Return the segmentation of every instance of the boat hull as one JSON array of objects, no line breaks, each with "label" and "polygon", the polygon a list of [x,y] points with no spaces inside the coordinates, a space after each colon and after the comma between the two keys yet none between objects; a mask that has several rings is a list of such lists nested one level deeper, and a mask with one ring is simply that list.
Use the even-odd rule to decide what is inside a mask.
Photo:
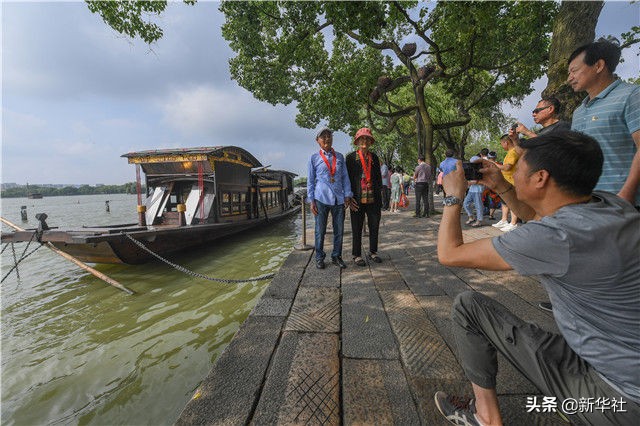
[{"label": "boat hull", "polygon": [[[85,262],[95,263],[128,264],[142,264],[156,258],[132,241],[130,237],[141,243],[152,252],[162,256],[185,251],[202,246],[224,237],[276,222],[296,214],[300,211],[300,205],[276,215],[270,215],[268,219],[263,217],[239,222],[218,223],[184,226],[169,226],[141,227],[128,225],[120,227],[116,226],[106,229],[86,228],[78,230],[58,230],[44,231],[41,237],[41,242],[50,242],[59,249]],[[25,231],[2,235],[3,242],[14,242],[29,241],[34,231]]]}]

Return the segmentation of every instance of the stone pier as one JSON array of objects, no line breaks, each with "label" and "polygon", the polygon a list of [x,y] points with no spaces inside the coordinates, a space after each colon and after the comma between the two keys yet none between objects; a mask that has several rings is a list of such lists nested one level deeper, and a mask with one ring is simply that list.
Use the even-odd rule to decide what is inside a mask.
[{"label": "stone pier", "polygon": [[[223,425],[309,424],[432,425],[446,424],[434,405],[433,395],[438,390],[464,395],[473,395],[458,361],[450,317],[452,301],[458,293],[470,289],[492,296],[524,319],[558,332],[552,315],[537,309],[537,302],[549,300],[541,285],[534,279],[520,276],[514,272],[493,272],[445,267],[438,263],[436,251],[437,230],[440,218],[414,218],[410,208],[400,213],[382,212],[379,254],[383,259],[381,265],[368,261],[366,267],[358,267],[351,262],[350,218],[345,223],[344,258],[349,267],[342,271],[328,261],[325,270],[318,270],[313,260],[313,251],[293,251],[177,420],[178,425],[204,424]],[[506,425],[565,425],[556,413],[527,413],[527,396],[539,395],[537,389],[503,359],[499,359],[498,393]],[[498,235],[501,231],[492,227],[464,228],[464,241]],[[307,241],[313,242],[313,219],[309,215]],[[366,235],[363,239],[366,254],[368,243]]]}]

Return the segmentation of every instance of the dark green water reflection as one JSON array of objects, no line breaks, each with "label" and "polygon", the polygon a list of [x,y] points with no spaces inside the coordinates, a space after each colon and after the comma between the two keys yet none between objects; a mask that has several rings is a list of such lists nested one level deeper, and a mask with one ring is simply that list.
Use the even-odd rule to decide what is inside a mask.
[{"label": "dark green water reflection", "polygon": [[[223,284],[191,278],[160,263],[152,263],[138,266],[100,265],[96,268],[137,292],[136,296],[129,296],[105,284],[43,247],[19,266],[20,280],[13,273],[2,285],[2,424],[172,424],[196,388],[266,288],[268,281],[239,284]],[[227,278],[245,278],[277,271],[295,243],[300,230],[299,217],[259,231],[228,238],[207,248],[172,258],[175,262],[206,275]],[[35,213],[45,211],[49,214],[49,225],[80,225],[131,222],[135,215],[135,197],[123,195],[59,197],[39,200],[3,200],[2,215],[22,226],[33,227]],[[6,249],[2,256],[2,270],[6,271],[13,264],[11,250]],[[30,223],[22,224],[19,219],[20,205],[28,205]],[[110,200],[111,213],[104,212],[104,199]]]}]

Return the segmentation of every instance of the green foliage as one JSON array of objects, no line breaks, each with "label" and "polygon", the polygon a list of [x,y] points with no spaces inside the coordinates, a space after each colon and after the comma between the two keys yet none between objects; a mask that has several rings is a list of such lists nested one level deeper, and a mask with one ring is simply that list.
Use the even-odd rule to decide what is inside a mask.
[{"label": "green foliage", "polygon": [[302,186],[306,187],[307,181],[307,177],[305,176],[299,176],[294,179],[294,185],[295,187]]},{"label": "green foliage", "polygon": [[[434,11],[435,20],[432,35],[442,51],[442,62],[448,66],[447,72],[453,75],[460,74],[458,78],[445,79],[444,83],[448,91],[455,97],[462,97],[472,92],[475,87],[491,88],[489,93],[480,100],[480,106],[492,106],[501,100],[519,98],[531,92],[530,83],[545,72],[549,40],[549,34],[557,6],[554,2],[439,2]],[[493,79],[497,79],[496,83],[490,86]]]},{"label": "green foliage", "polygon": [[[543,74],[549,40],[550,24],[558,6],[552,2],[438,2],[434,9],[432,4],[412,2],[246,2],[226,1],[219,8],[226,15],[222,32],[237,55],[230,60],[231,76],[258,99],[274,104],[297,102],[298,112],[296,121],[300,126],[312,128],[324,120],[333,128],[351,132],[368,122],[381,134],[396,130],[395,141],[402,141],[417,128],[424,126],[429,153],[433,148],[431,133],[439,127],[455,127],[469,123],[471,110],[482,111],[488,116],[492,116],[501,101],[520,98],[531,92],[530,83]],[[407,41],[416,42],[418,49],[413,53],[406,53],[401,48]],[[435,85],[444,93],[435,98],[429,96],[429,87]],[[423,125],[414,119],[418,111]],[[405,129],[413,121],[414,130]],[[381,86],[380,76],[388,77]],[[428,70],[418,74],[420,66]]]},{"label": "green foliage", "polygon": [[118,194],[122,193],[131,194],[136,194],[136,182],[130,182],[122,185],[105,185],[97,186],[81,185],[80,187],[68,186],[61,188],[57,188],[46,186],[33,185],[25,186],[19,186],[7,189],[3,189],[0,195],[3,198],[14,198],[27,197],[27,193],[39,193],[46,197],[55,196],[82,195],[105,194]]},{"label": "green foliage", "polygon": [[[386,160],[405,155],[415,157],[413,148],[403,147],[414,137],[418,137],[420,145],[430,154],[443,145],[433,133],[458,128],[458,141],[463,148],[467,137],[486,136],[487,129],[477,121],[495,118],[502,100],[516,101],[531,92],[531,82],[543,74],[546,64],[551,25],[558,7],[556,2],[501,1],[489,2],[457,2],[443,1],[434,3],[411,1],[223,1],[219,8],[225,15],[222,34],[236,54],[230,61],[230,76],[260,100],[275,104],[297,103],[296,123],[303,127],[311,128],[326,120],[330,127],[351,133],[367,123],[376,129],[380,143],[376,148]],[[87,7],[120,33],[152,43],[162,37],[162,29],[148,19],[165,11],[166,2],[126,1],[121,2],[89,1]],[[416,43],[415,53],[404,50],[406,42]],[[379,136],[393,132],[388,138]]]},{"label": "green foliage", "polygon": [[[99,14],[105,23],[118,32],[134,39],[138,37],[148,44],[154,43],[163,36],[163,31],[161,27],[150,21],[152,16],[159,16],[165,9],[167,5],[167,0],[140,1],[134,0],[102,1],[85,0],[90,11]],[[194,4],[196,0],[185,0],[184,2],[188,4]]]},{"label": "green foliage", "polygon": [[621,34],[622,42],[621,48],[629,47],[634,44],[640,42],[640,26],[632,26],[631,30]]}]

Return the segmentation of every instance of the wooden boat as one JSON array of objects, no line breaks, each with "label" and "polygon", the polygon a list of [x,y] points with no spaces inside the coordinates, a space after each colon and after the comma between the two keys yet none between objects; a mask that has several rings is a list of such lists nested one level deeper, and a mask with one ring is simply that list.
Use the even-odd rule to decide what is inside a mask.
[{"label": "wooden boat", "polygon": [[[136,164],[138,196],[138,223],[101,227],[83,227],[79,229],[48,228],[45,215],[38,215],[40,222],[38,229],[2,234],[2,242],[29,242],[35,233],[40,242],[50,242],[61,250],[85,262],[140,264],[153,258],[153,253],[163,256],[208,244],[217,239],[291,216],[300,210],[300,200],[293,192],[294,173],[266,168],[250,153],[240,147],[227,146],[143,151],[124,154],[130,164]],[[141,194],[140,167],[145,174],[146,194]]]}]

